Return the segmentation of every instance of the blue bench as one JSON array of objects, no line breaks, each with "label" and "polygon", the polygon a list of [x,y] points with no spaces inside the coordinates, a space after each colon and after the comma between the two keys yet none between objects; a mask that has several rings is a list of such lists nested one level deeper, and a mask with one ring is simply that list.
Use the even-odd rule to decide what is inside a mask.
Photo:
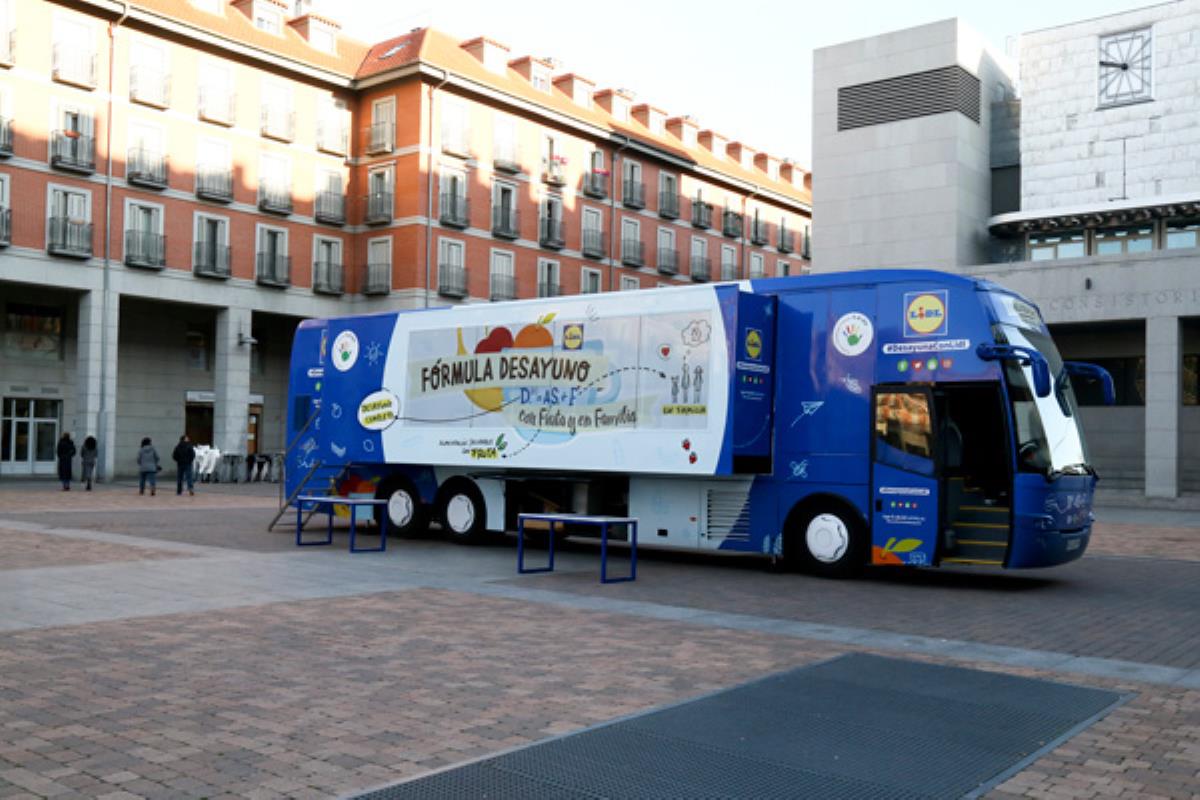
[{"label": "blue bench", "polygon": [[[556,524],[584,525],[599,528],[601,545],[601,583],[613,583],[636,580],[637,556],[637,532],[638,522],[636,518],[612,516],[596,516],[566,513],[520,513],[518,517],[518,574],[549,572],[554,570],[555,553],[554,544]],[[610,528],[614,526],[627,528],[630,547],[630,572],[628,576],[609,579],[607,571],[608,539]],[[530,521],[546,522],[549,526],[548,545],[548,565],[543,567],[526,568],[524,563],[525,543],[525,524]]]},{"label": "blue bench", "polygon": [[[376,547],[359,549],[356,545],[356,519],[358,508],[365,506],[370,507],[386,505],[388,501],[384,499],[366,498],[354,498],[335,496],[300,496],[296,498],[297,509],[296,546],[320,546],[332,544],[333,538],[333,522],[337,506],[345,506],[349,508],[350,522],[350,552],[382,552],[386,550],[387,525],[386,514],[384,523],[380,529],[380,544]],[[303,516],[306,508],[325,512],[328,516],[328,523],[326,539],[305,541],[302,537]]]}]

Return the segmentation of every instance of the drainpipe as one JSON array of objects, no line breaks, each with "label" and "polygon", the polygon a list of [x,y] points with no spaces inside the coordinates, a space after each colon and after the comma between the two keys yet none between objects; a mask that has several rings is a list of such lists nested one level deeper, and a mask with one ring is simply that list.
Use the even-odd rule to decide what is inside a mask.
[{"label": "drainpipe", "polygon": [[617,255],[616,232],[615,189],[618,171],[619,159],[620,154],[630,145],[630,138],[622,134],[623,144],[613,153],[612,162],[612,168],[610,174],[610,191],[609,195],[610,205],[610,246],[611,250],[609,275],[610,279],[610,291],[616,291],[616,272],[618,260]]},{"label": "drainpipe", "polygon": [[429,167],[427,171],[427,209],[426,222],[424,298],[423,304],[425,308],[429,308],[429,292],[431,276],[431,256],[434,164],[433,154],[434,150],[433,141],[434,96],[436,91],[444,86],[449,81],[449,73],[442,69],[442,80],[435,86],[431,87],[429,95],[430,100],[427,130],[427,139],[429,147]]},{"label": "drainpipe", "polygon": [[109,444],[105,435],[109,401],[107,389],[108,366],[107,357],[109,333],[109,299],[111,291],[110,279],[113,171],[112,134],[113,126],[115,65],[115,31],[129,16],[129,0],[122,0],[122,12],[119,18],[108,25],[109,50],[108,89],[106,131],[107,164],[105,178],[105,222],[103,246],[102,289],[100,318],[101,322],[101,336],[99,404],[97,411],[97,461],[99,466],[97,479],[102,478]]},{"label": "drainpipe", "polygon": [[[741,205],[742,209],[741,214],[743,221],[743,229],[740,246],[741,251],[740,254],[741,269],[738,271],[745,271],[745,278],[749,280],[748,266],[746,255],[746,238],[745,223],[748,219],[747,206],[749,200],[756,196],[759,192],[761,187],[754,185],[753,191],[750,194],[743,197]],[[765,274],[765,259],[764,261],[764,276]]]}]

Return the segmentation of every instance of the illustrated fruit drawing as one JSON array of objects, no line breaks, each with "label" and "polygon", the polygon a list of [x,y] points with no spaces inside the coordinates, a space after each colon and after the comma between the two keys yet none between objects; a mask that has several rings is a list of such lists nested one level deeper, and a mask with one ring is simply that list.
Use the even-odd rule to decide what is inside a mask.
[{"label": "illustrated fruit drawing", "polygon": [[[500,326],[492,329],[486,336],[477,343],[474,350],[474,354],[499,353],[509,349],[544,348],[553,347],[553,335],[547,326],[554,317],[555,313],[550,313],[538,319],[536,323],[522,327],[515,337],[507,327]],[[479,389],[467,389],[463,391],[473,404],[484,411],[500,411],[504,403],[503,389],[495,387]],[[460,328],[457,332],[457,355],[468,355]]]},{"label": "illustrated fruit drawing", "polygon": [[689,456],[689,463],[694,463],[698,460],[698,456],[695,452],[691,452]]},{"label": "illustrated fruit drawing", "polygon": [[553,319],[556,314],[550,313],[542,317],[534,324],[525,326],[516,334],[515,343],[516,348],[540,348],[553,346],[553,336],[550,330],[546,327]]}]

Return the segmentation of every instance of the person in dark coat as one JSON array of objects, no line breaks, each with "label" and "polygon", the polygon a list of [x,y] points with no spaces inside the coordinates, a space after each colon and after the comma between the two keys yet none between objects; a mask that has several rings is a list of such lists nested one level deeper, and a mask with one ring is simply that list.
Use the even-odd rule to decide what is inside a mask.
[{"label": "person in dark coat", "polygon": [[149,483],[152,497],[156,494],[156,473],[161,470],[160,460],[156,450],[153,446],[150,437],[143,437],[137,456],[137,461],[139,472],[139,494],[145,494],[146,483]]},{"label": "person in dark coat", "polygon": [[195,449],[186,433],[181,437],[172,454],[173,459],[177,465],[177,495],[182,494],[183,484],[186,482],[189,495],[194,495],[194,472],[193,467],[195,459]]},{"label": "person in dark coat", "polygon": [[72,460],[76,453],[76,447],[69,434],[64,432],[61,437],[56,449],[58,477],[62,483],[62,491],[69,491],[72,478]]},{"label": "person in dark coat", "polygon": [[85,483],[86,491],[92,491],[96,463],[98,456],[98,447],[96,437],[88,435],[80,450],[81,463],[82,467],[81,481]]}]

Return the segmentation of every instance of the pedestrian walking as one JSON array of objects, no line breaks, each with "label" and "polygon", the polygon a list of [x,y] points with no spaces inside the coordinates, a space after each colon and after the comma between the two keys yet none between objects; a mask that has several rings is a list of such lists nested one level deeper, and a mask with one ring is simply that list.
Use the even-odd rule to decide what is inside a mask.
[{"label": "pedestrian walking", "polygon": [[72,460],[76,453],[76,447],[69,434],[64,431],[56,448],[58,477],[62,483],[62,491],[69,491],[72,478]]},{"label": "pedestrian walking", "polygon": [[172,454],[173,459],[177,465],[177,495],[181,495],[184,483],[186,483],[189,495],[194,495],[194,473],[195,449],[186,433],[181,437]]},{"label": "pedestrian walking", "polygon": [[93,436],[89,435],[85,440],[80,451],[82,468],[81,481],[84,482],[86,491],[92,491],[96,463],[98,455],[97,439]]},{"label": "pedestrian walking", "polygon": [[139,470],[139,494],[144,494],[146,486],[149,483],[151,496],[156,495],[156,475],[161,469],[160,460],[157,452],[153,445],[150,437],[143,437],[137,456],[137,462]]}]

